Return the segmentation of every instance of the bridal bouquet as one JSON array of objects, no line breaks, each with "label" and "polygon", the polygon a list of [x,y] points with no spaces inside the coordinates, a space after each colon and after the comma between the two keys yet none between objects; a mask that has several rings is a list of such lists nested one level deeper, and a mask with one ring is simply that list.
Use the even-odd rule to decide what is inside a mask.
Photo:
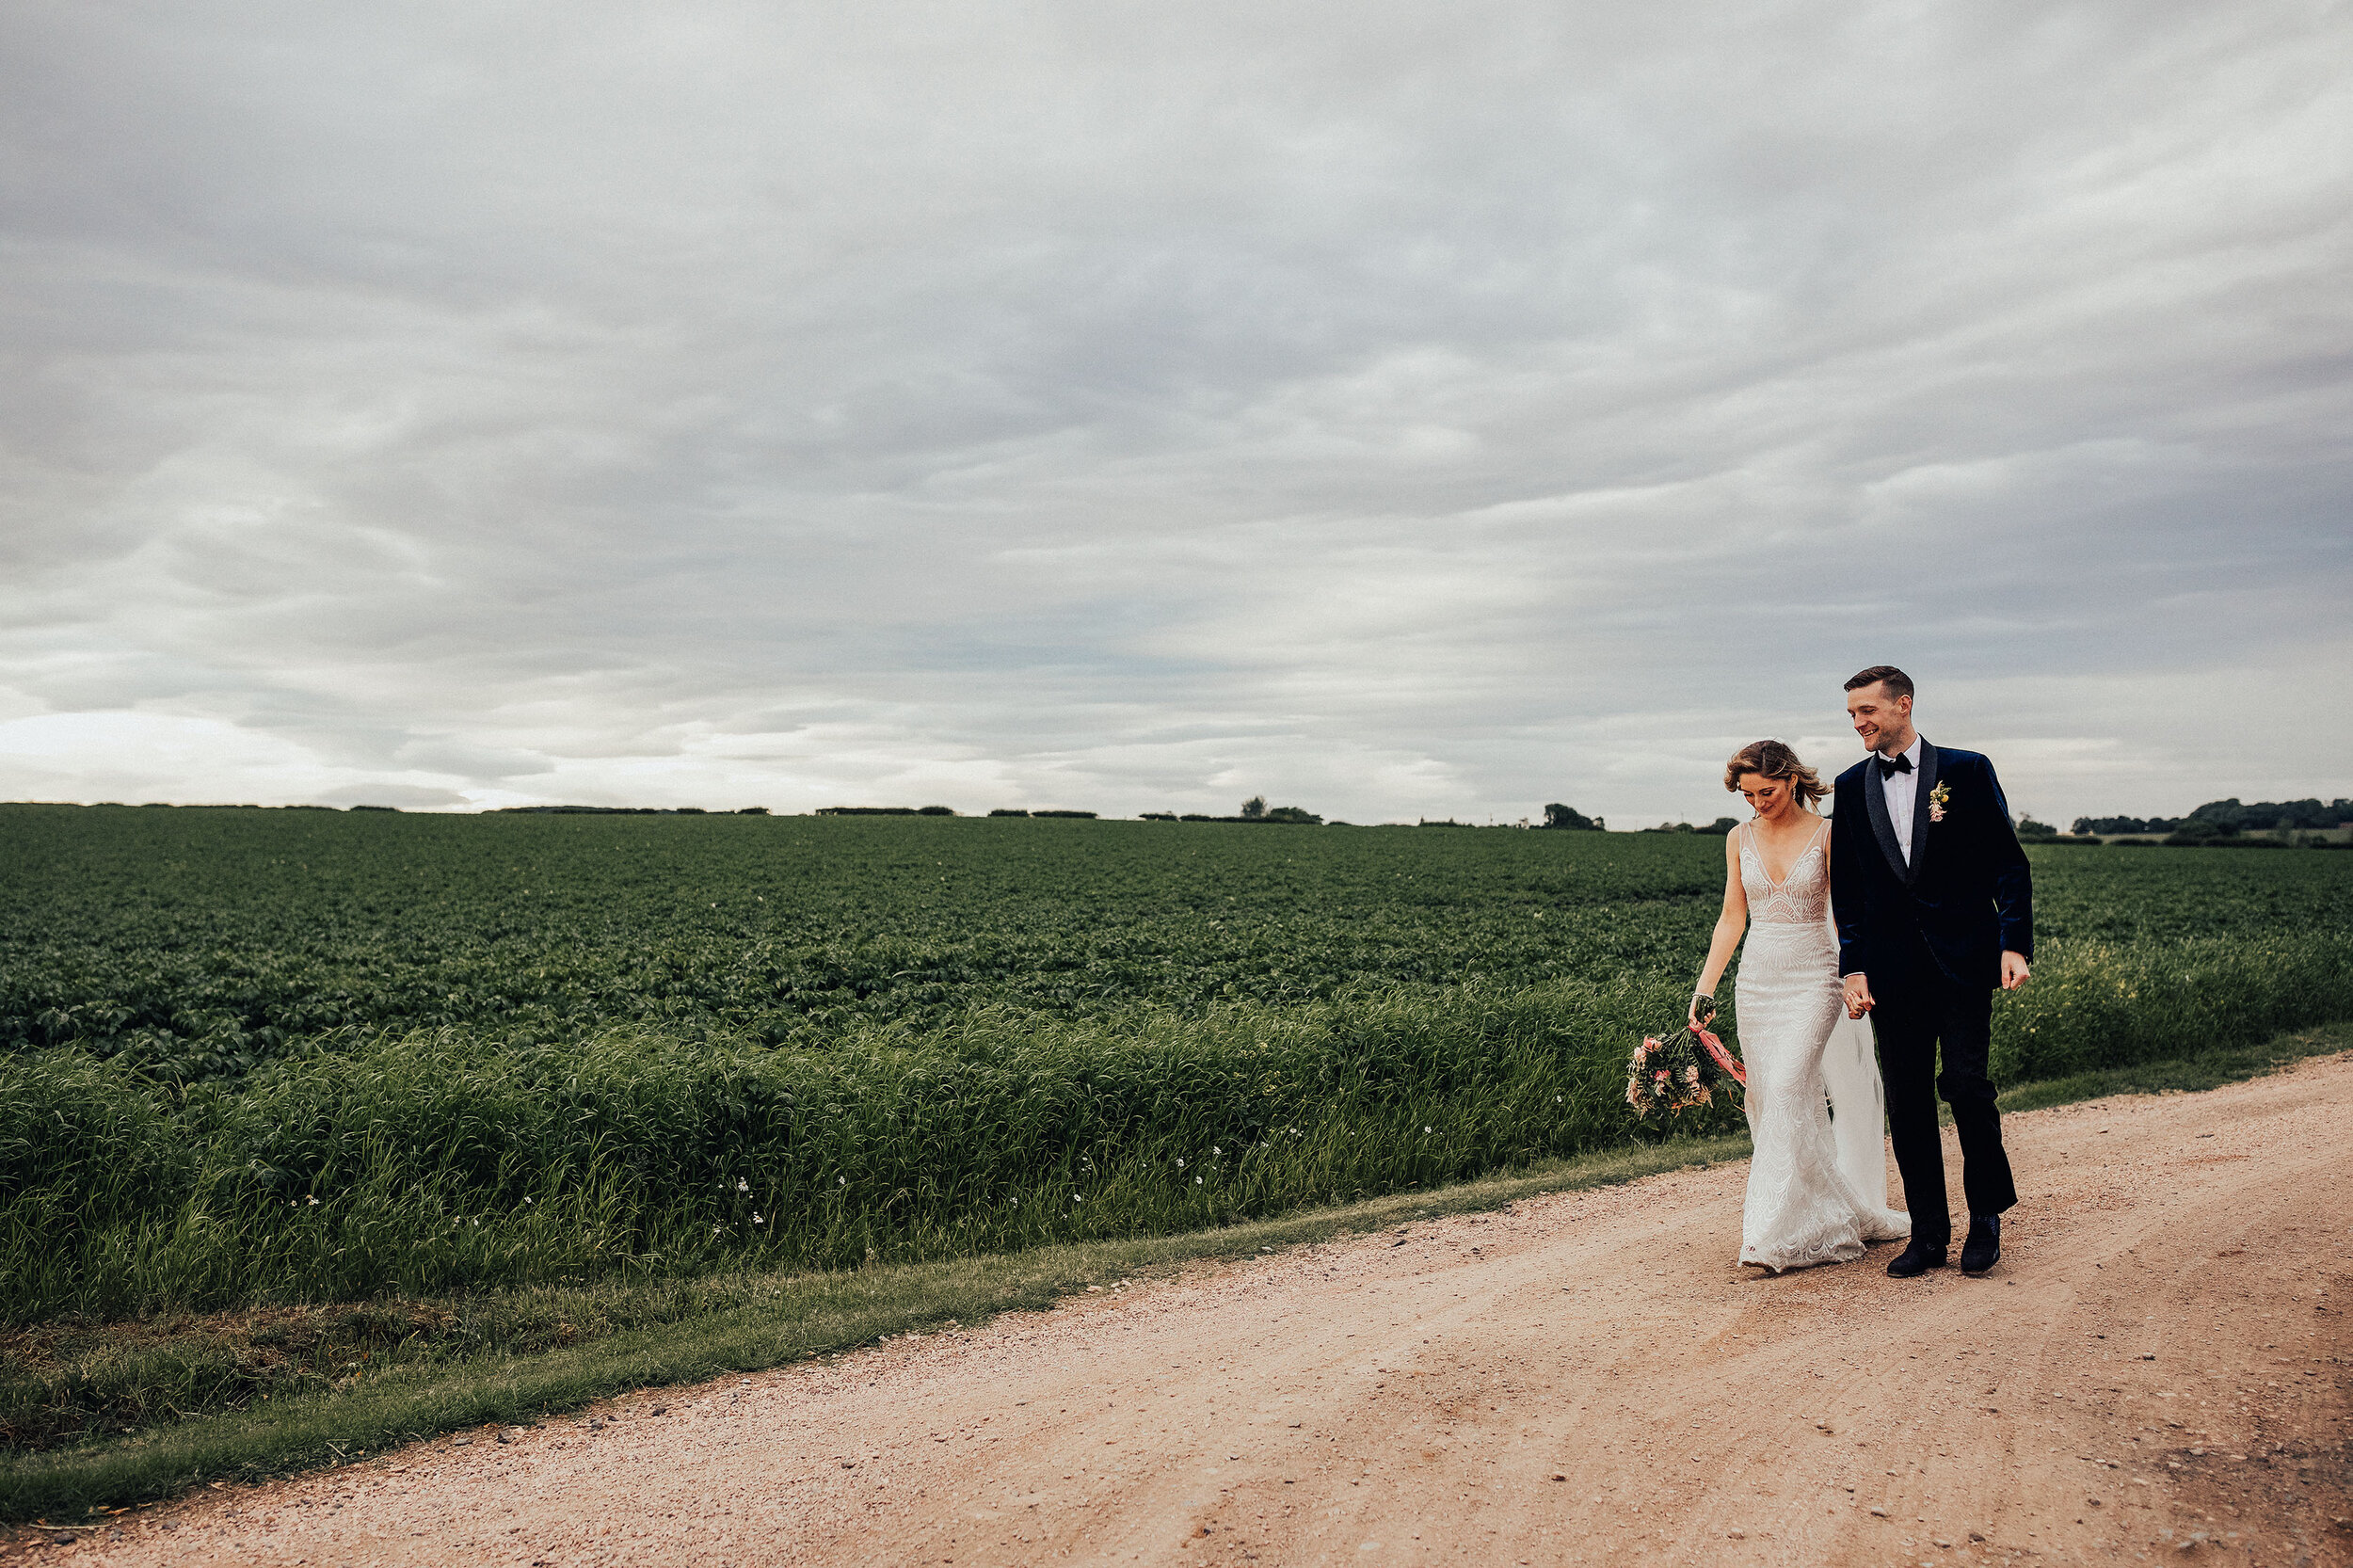
[{"label": "bridal bouquet", "polygon": [[[1688,1026],[1664,1038],[1646,1035],[1635,1048],[1629,1064],[1626,1100],[1638,1116],[1646,1116],[1653,1107],[1661,1107],[1672,1113],[1713,1103],[1715,1086],[1728,1080],[1745,1088],[1745,1072],[1717,1036],[1704,1027],[1694,1030]],[[1714,1007],[1703,998],[1697,1005],[1703,1026],[1713,1018]]]}]

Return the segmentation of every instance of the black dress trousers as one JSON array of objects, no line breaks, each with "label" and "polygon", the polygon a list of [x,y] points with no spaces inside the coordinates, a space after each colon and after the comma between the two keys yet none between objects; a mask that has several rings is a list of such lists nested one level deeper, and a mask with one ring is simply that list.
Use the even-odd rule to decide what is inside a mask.
[{"label": "black dress trousers", "polygon": [[1872,1019],[1886,1096],[1890,1135],[1916,1239],[1929,1245],[1948,1245],[1952,1230],[1936,1105],[1939,1094],[1950,1107],[1963,1160],[1964,1193],[1972,1214],[1999,1214],[2017,1203],[2011,1169],[2003,1146],[1995,1089],[1988,1077],[1993,988],[1960,984],[1947,976],[1923,942],[1916,939],[1909,970],[1883,987],[1874,977]]}]

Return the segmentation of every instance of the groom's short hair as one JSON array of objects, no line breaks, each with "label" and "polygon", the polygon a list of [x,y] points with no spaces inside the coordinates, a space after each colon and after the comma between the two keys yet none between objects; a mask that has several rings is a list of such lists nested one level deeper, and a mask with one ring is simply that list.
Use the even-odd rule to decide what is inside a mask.
[{"label": "groom's short hair", "polygon": [[1915,695],[1912,679],[1900,669],[1891,665],[1876,665],[1862,670],[1846,681],[1843,690],[1850,692],[1877,683],[1882,683],[1891,698],[1911,698]]}]

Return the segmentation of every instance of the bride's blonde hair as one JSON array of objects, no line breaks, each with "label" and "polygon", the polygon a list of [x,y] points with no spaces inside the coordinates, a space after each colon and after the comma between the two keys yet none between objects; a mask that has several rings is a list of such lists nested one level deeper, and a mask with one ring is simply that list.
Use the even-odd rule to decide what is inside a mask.
[{"label": "bride's blonde hair", "polygon": [[1831,793],[1814,768],[1804,765],[1791,747],[1779,740],[1768,739],[1750,744],[1734,754],[1727,763],[1724,782],[1727,792],[1737,792],[1740,776],[1754,774],[1765,778],[1789,781],[1799,803],[1811,808]]}]

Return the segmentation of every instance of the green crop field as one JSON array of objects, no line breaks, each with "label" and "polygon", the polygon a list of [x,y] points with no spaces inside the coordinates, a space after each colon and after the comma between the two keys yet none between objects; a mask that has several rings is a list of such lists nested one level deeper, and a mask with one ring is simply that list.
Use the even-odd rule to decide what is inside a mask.
[{"label": "green crop field", "polygon": [[[252,1475],[660,1378],[773,1362],[888,1330],[1028,1303],[1160,1248],[1216,1245],[1208,1228],[1326,1203],[1395,1215],[1396,1195],[1582,1155],[1536,1183],[1739,1150],[1733,1105],[1669,1126],[1633,1121],[1620,1097],[1631,1040],[1676,1021],[1716,912],[1722,840],[1695,836],[889,817],[422,816],[254,808],[0,808],[0,1516],[160,1496],[208,1475]],[[2128,850],[2035,849],[2042,947],[2030,988],[1997,1004],[1997,1071],[2055,1096],[2217,1080],[2264,1067],[2283,1031],[2353,1016],[2353,856],[2321,851]]]},{"label": "green crop field", "polygon": [[[294,1301],[353,1300],[780,1263],[834,1266],[1183,1228],[1458,1178],[1630,1142],[1737,1129],[1731,1106],[1669,1128],[1631,1122],[1622,1102],[1624,1055],[1639,1032],[1675,1024],[1716,910],[1722,840],[1690,836],[975,819],[414,815],[257,809],[4,807],[0,823],[0,1310],[14,1324]],[[1996,1063],[2008,1080],[2056,1078],[2353,1015],[2353,856],[2325,852],[2066,849],[2035,850],[2042,951],[2034,985],[1999,1007]]]}]

